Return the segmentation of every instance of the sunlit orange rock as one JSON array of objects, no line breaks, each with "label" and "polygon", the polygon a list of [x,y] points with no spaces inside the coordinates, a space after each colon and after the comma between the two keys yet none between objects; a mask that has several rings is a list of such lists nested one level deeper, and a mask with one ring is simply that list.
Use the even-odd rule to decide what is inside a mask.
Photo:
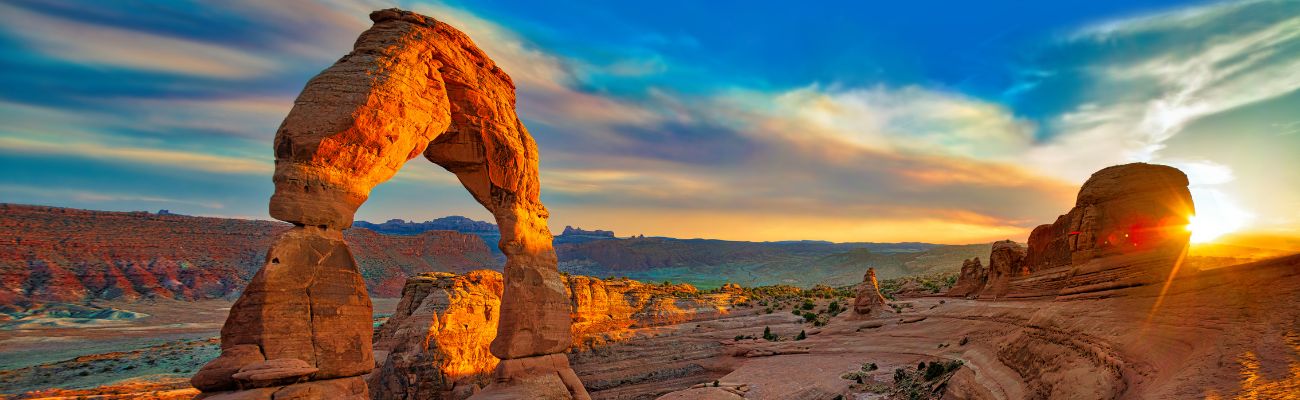
[{"label": "sunlit orange rock", "polygon": [[[369,378],[372,399],[464,399],[480,387],[493,381],[499,361],[489,350],[489,344],[495,337],[503,288],[502,275],[494,271],[482,270],[460,275],[445,273],[429,273],[409,279],[397,309],[376,333],[375,350],[382,355],[381,366]],[[700,293],[691,285],[654,285],[626,279],[605,280],[584,276],[568,276],[564,278],[572,308],[572,349],[582,349],[633,337],[634,328],[673,324],[695,320],[716,318],[727,313],[736,304],[747,300],[742,293]],[[537,370],[568,363],[554,358],[537,359],[513,367]],[[531,382],[548,382],[545,377]]]},{"label": "sunlit orange rock", "polygon": [[489,374],[499,363],[499,359],[491,354],[488,347],[496,335],[503,287],[502,275],[494,271],[480,270],[461,275],[446,273],[430,273],[408,279],[400,301],[394,313],[376,332],[376,350],[385,356],[379,368],[369,378],[372,399],[463,399],[476,388],[490,383]]},{"label": "sunlit orange rock", "polygon": [[[464,33],[431,18],[394,8],[371,13],[374,25],[358,37],[353,51],[309,81],[274,137],[275,191],[268,206],[271,216],[297,226],[277,239],[264,266],[232,309],[222,333],[223,349],[242,344],[258,344],[267,359],[294,358],[320,370],[309,377],[312,381],[360,376],[373,369],[370,327],[371,304],[341,232],[352,224],[354,213],[375,186],[391,178],[405,162],[421,154],[456,175],[471,195],[494,215],[502,236],[498,245],[507,258],[497,332],[489,347],[492,354],[501,360],[488,393],[520,393],[537,389],[537,382],[556,383],[555,391],[577,399],[589,397],[568,366],[555,363],[550,355],[565,351],[571,344],[569,304],[546,223],[548,212],[539,199],[537,146],[516,115],[513,82]],[[346,381],[349,392],[356,388],[355,380]]]},{"label": "sunlit orange rock", "polygon": [[856,315],[870,315],[883,309],[887,304],[885,299],[880,292],[879,285],[874,268],[868,268],[863,281],[860,285],[854,303],[853,310]]}]

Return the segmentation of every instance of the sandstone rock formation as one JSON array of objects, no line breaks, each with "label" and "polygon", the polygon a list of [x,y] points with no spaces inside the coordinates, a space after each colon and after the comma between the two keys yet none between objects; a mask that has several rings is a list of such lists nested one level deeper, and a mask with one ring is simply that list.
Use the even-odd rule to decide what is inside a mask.
[{"label": "sandstone rock formation", "polygon": [[858,290],[854,303],[853,310],[855,315],[860,315],[864,316],[872,314],[883,309],[887,303],[880,292],[879,285],[874,268],[868,268],[863,281]]},{"label": "sandstone rock formation", "polygon": [[987,281],[980,295],[986,297],[1001,297],[1006,294],[1008,283],[1012,277],[1029,275],[1022,264],[1026,254],[1026,249],[1016,242],[1009,240],[997,241],[991,246],[990,261],[987,273]]},{"label": "sandstone rock formation", "polygon": [[[372,27],[359,36],[353,51],[309,81],[275,136],[275,192],[270,201],[270,215],[296,225],[273,244],[265,265],[233,308],[222,332],[222,348],[255,343],[267,359],[294,358],[319,369],[309,377],[313,381],[361,376],[375,367],[371,352],[371,304],[341,231],[351,226],[354,213],[375,186],[391,178],[406,161],[420,154],[456,175],[471,195],[494,215],[501,234],[499,246],[507,257],[497,333],[490,346],[491,353],[502,360],[484,396],[553,393],[565,398],[589,398],[563,356],[553,357],[571,345],[569,307],[546,222],[548,212],[539,200],[538,157],[535,143],[514,112],[514,83],[464,33],[431,18],[394,8],[371,13]],[[338,382],[355,393],[356,378]],[[298,384],[278,389],[295,392]]]},{"label": "sandstone rock formation", "polygon": [[[503,289],[502,276],[498,272],[483,270],[460,275],[444,273],[429,273],[409,279],[395,313],[377,330],[374,349],[384,356],[380,368],[369,377],[372,399],[463,399],[493,379],[492,372],[499,361],[489,350],[489,344],[495,335]],[[745,300],[742,294],[723,292],[703,295],[688,285],[652,285],[630,280],[605,280],[583,276],[567,276],[565,280],[574,322],[572,326],[573,348],[581,349],[631,337],[633,328],[672,324],[701,319],[714,319],[726,314],[732,306]]]},{"label": "sandstone rock formation", "polygon": [[1161,165],[1137,163],[1109,167],[1094,173],[1081,188],[1074,208],[1051,224],[1037,227],[1030,236],[1029,245],[1031,250],[1026,263],[1031,272],[1063,266],[1083,264],[1094,258],[1130,254],[1143,251],[1180,250],[1185,246],[1190,233],[1184,228],[1194,211],[1186,175],[1175,168]]},{"label": "sandstone rock formation", "polygon": [[1094,173],[1081,187],[1075,206],[1053,223],[1035,228],[1029,237],[1027,250],[1010,241],[996,242],[991,255],[987,284],[980,294],[981,298],[1076,296],[1100,291],[1159,283],[1171,278],[1186,255],[1190,233],[1186,228],[1194,209],[1186,176],[1180,171],[1169,166],[1135,163],[1109,167]]},{"label": "sandstone rock formation", "polygon": [[947,295],[954,297],[964,297],[978,294],[983,289],[988,277],[988,270],[984,268],[979,258],[974,258],[963,261],[958,278],[953,287],[948,290]]},{"label": "sandstone rock formation", "polygon": [[377,399],[462,399],[479,387],[490,383],[489,374],[500,361],[489,352],[489,345],[496,335],[503,287],[502,274],[492,271],[474,271],[466,274],[432,273],[410,278],[407,282],[401,299],[393,315],[376,331],[375,350],[385,356],[379,368],[369,378],[371,397]]}]

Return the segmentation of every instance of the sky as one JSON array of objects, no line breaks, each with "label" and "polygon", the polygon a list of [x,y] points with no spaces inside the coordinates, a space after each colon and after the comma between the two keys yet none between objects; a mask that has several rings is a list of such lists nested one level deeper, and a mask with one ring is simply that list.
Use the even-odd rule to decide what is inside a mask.
[{"label": "sky", "polygon": [[[1167,163],[1188,172],[1199,219],[1221,228],[1300,233],[1300,1],[1191,2],[1123,1],[841,2],[796,7],[785,1],[550,2],[484,0],[465,2],[339,0],[319,1],[0,1],[0,13],[0,201],[108,210],[168,210],[182,214],[268,219],[273,135],[306,81],[348,52],[373,10],[397,6],[429,15],[463,30],[515,80],[519,114],[539,144],[543,196],[554,232],[566,225],[615,230],[617,234],[750,240],[913,241],[960,244],[1025,238],[1034,226],[1050,222],[1071,207],[1079,184],[1100,167],[1131,162]],[[374,191],[357,218],[423,220],[452,214],[491,220],[449,173],[418,157]]]}]

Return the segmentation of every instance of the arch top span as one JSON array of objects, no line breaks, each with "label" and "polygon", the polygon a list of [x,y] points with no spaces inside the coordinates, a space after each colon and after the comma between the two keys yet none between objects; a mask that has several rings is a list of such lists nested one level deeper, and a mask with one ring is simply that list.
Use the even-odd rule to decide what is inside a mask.
[{"label": "arch top span", "polygon": [[[576,398],[588,397],[562,354],[571,343],[569,306],[546,221],[550,215],[539,199],[538,154],[535,142],[516,114],[514,83],[468,36],[443,22],[407,11],[388,9],[370,14],[374,25],[358,37],[353,50],[307,83],[274,137],[275,189],[268,206],[272,217],[297,225],[273,245],[272,254],[291,254],[270,259],[232,309],[223,332],[223,355],[211,364],[236,364],[224,350],[254,344],[266,358],[297,358],[318,369],[313,378],[354,377],[371,369],[368,315],[359,308],[339,318],[328,330],[349,332],[345,335],[278,328],[313,324],[314,313],[329,312],[332,303],[316,305],[322,293],[338,294],[338,302],[369,309],[370,303],[350,254],[336,233],[351,226],[355,213],[375,186],[392,178],[406,162],[420,155],[454,174],[474,199],[492,213],[501,231],[499,246],[507,258],[498,334],[489,349],[502,361],[497,371],[497,389],[533,382],[547,382]],[[296,302],[311,303],[307,313],[276,311]],[[303,287],[298,295],[275,290],[290,283]],[[337,278],[316,273],[325,263],[336,270]],[[321,360],[336,360],[337,367]],[[499,390],[484,390],[487,397]]]}]

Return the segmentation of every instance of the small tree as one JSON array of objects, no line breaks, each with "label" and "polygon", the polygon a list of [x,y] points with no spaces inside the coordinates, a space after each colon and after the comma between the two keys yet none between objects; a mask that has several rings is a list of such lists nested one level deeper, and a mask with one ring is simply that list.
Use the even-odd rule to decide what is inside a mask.
[{"label": "small tree", "polygon": [[795,340],[798,341],[800,341],[806,339],[806,336],[805,331],[801,330]]}]

